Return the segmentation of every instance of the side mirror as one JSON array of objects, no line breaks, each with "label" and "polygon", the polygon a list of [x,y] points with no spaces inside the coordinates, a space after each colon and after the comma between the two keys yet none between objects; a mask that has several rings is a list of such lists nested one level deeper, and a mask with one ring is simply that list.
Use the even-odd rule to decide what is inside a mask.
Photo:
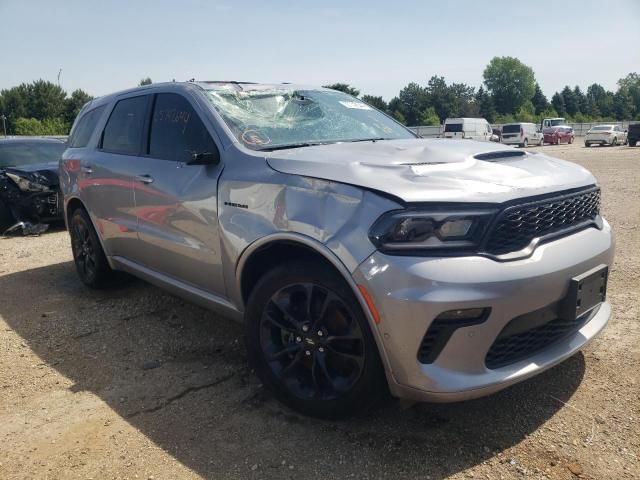
[{"label": "side mirror", "polygon": [[219,153],[216,148],[213,152],[191,152],[191,159],[185,164],[190,165],[214,165],[220,162]]}]

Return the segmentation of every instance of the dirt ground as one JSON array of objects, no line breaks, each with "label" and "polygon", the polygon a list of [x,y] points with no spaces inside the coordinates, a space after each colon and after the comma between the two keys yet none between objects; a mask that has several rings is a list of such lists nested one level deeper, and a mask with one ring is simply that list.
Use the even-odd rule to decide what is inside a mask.
[{"label": "dirt ground", "polygon": [[544,146],[544,152],[579,163],[595,173],[603,188],[603,209],[617,236],[617,254],[608,289],[614,312],[608,328],[584,350],[548,372],[485,399],[449,405],[420,404],[404,409],[394,402],[371,417],[339,422],[316,421],[290,412],[264,391],[247,367],[240,326],[137,280],[109,291],[93,292],[80,285],[73,268],[67,232],[57,230],[39,237],[0,239],[0,479],[171,479],[194,478],[229,479],[383,478],[388,479],[490,478],[619,479],[640,477],[640,148],[619,147],[585,148],[580,143],[569,146]]}]

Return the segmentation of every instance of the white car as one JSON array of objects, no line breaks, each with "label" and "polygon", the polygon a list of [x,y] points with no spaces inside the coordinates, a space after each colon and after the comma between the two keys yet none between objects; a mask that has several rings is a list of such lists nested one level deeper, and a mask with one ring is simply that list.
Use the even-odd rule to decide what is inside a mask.
[{"label": "white car", "polygon": [[491,127],[488,121],[483,118],[446,118],[444,125],[444,131],[442,136],[445,138],[464,139],[469,139],[479,141],[497,141],[498,137],[494,135]]},{"label": "white car", "polygon": [[615,146],[621,144],[625,144],[627,141],[627,133],[620,125],[598,125],[591,128],[587,133],[585,137],[585,147],[589,147],[594,144]]},{"label": "white car", "polygon": [[502,130],[502,144],[518,145],[525,148],[530,145],[534,145],[543,146],[543,135],[539,128],[533,123],[512,123],[503,125]]}]

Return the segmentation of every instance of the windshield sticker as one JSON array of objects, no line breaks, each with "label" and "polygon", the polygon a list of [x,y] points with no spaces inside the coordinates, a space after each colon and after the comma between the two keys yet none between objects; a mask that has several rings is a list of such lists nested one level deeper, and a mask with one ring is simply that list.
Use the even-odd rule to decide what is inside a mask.
[{"label": "windshield sticker", "polygon": [[271,143],[271,139],[265,134],[261,132],[254,130],[246,130],[242,135],[242,141],[247,144],[256,145],[266,145]]},{"label": "windshield sticker", "polygon": [[364,103],[353,101],[339,101],[339,103],[346,107],[346,108],[364,110],[371,110],[372,108],[368,105]]}]

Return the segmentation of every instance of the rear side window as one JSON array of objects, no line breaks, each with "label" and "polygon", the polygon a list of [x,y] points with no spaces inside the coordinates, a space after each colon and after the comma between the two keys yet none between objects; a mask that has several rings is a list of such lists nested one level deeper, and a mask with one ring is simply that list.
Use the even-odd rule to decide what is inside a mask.
[{"label": "rear side window", "polygon": [[87,146],[88,143],[97,123],[106,107],[104,105],[91,110],[83,115],[79,120],[69,141],[69,148],[79,148]]},{"label": "rear side window", "polygon": [[147,105],[148,95],[119,100],[111,114],[103,132],[102,149],[117,153],[135,155],[139,153],[140,149],[145,116]]},{"label": "rear side window", "polygon": [[502,131],[504,133],[519,133],[520,131],[520,125],[518,124],[514,124],[512,125],[507,125],[503,126]]},{"label": "rear side window", "polygon": [[184,162],[189,162],[193,153],[213,153],[217,148],[202,121],[188,101],[180,95],[167,93],[157,95],[154,106],[151,124],[149,147],[149,155],[155,158]]},{"label": "rear side window", "polygon": [[450,123],[445,125],[445,127],[444,131],[447,132],[461,132],[463,131],[463,127],[462,123]]}]

